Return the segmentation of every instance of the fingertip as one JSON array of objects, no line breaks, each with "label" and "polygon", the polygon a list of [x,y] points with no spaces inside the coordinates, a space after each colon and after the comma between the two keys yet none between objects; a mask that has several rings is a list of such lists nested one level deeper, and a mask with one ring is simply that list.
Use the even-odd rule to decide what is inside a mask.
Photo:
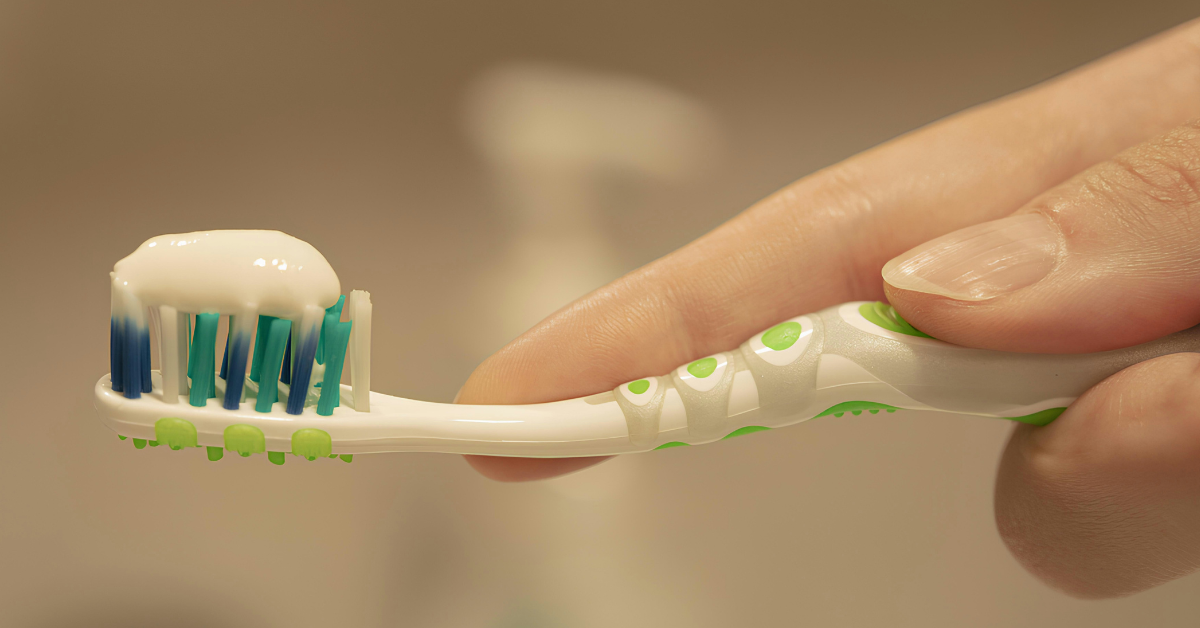
[{"label": "fingertip", "polygon": [[[955,344],[980,348],[994,348],[997,343],[1003,346],[1004,340],[995,338],[997,332],[1004,333],[993,318],[984,319],[989,308],[987,303],[960,301],[943,296],[900,288],[884,281],[884,292],[887,300],[906,321],[917,329],[935,338]],[[982,319],[985,324],[978,324]]]},{"label": "fingertip", "polygon": [[1073,597],[1090,599],[1126,596],[1184,575],[1200,565],[1200,535],[1193,532],[1200,518],[1195,478],[1200,471],[1200,354],[1182,353],[1156,358],[1127,368],[1084,393],[1056,422],[1044,427],[1018,426],[1002,457],[995,489],[995,520],[1001,537],[1017,561],[1038,578]]},{"label": "fingertip", "polygon": [[470,466],[486,478],[500,482],[523,482],[547,479],[576,472],[608,460],[612,456],[565,458],[522,458],[470,455],[465,455],[465,459]]}]

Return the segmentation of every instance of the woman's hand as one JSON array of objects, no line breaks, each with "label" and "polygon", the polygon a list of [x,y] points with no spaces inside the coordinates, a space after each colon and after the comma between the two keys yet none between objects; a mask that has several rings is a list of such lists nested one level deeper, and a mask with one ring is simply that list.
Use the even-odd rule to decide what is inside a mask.
[{"label": "woman's hand", "polygon": [[[958,344],[1009,351],[1066,353],[1102,351],[1141,343],[1200,324],[1200,123],[1194,122],[1124,152],[1038,197],[1010,217],[973,226],[925,243],[884,266],[888,298],[910,322],[933,336]],[[1018,427],[1004,455],[997,484],[996,513],[1000,531],[1011,551],[1028,569],[1050,583],[1077,595],[1100,597],[1132,593],[1184,575],[1200,565],[1200,353],[1163,356],[1125,369],[1087,392],[1047,428]]]},{"label": "woman's hand", "polygon": [[[459,393],[459,403],[534,403],[592,394],[648,374],[662,373],[695,358],[736,347],[752,334],[787,318],[845,301],[883,297],[879,269],[895,255],[946,233],[967,230],[923,245],[887,265],[888,297],[914,325],[940,338],[966,345],[1024,351],[1093,351],[1135,344],[1200,323],[1200,290],[1192,290],[1200,270],[1200,130],[1183,124],[1200,114],[1200,22],[1193,22],[1035,88],[976,108],[916,131],[792,184],[702,238],[557,312],[482,364]],[[1188,572],[1200,563],[1200,407],[1199,357],[1177,354],[1132,367],[1091,390],[1047,429],[1018,428],[1003,462],[997,493],[997,518],[1009,547],[1033,573],[1076,595],[1104,596],[1136,591]],[[497,480],[547,478],[595,464],[600,458],[549,460],[467,457],[476,470]]]}]

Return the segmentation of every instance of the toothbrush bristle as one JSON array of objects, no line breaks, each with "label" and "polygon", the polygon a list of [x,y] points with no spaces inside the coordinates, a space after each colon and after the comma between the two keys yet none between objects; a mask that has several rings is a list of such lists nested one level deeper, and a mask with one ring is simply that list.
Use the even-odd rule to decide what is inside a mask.
[{"label": "toothbrush bristle", "polygon": [[257,321],[257,326],[252,361],[250,368],[249,377],[251,381],[259,383],[261,375],[263,361],[270,329],[272,322],[278,318],[272,316],[260,315]]},{"label": "toothbrush bristle", "polygon": [[279,381],[290,386],[292,382],[292,334],[290,329],[286,342],[282,362],[282,366],[279,378]]},{"label": "toothbrush bristle", "polygon": [[319,326],[312,325],[307,329],[303,330],[300,341],[300,347],[295,359],[295,370],[289,392],[286,410],[289,414],[297,415],[302,413],[311,379],[316,350],[319,339]]},{"label": "toothbrush bristle", "polygon": [[121,334],[123,341],[123,380],[122,384],[125,397],[129,399],[135,399],[140,398],[143,386],[142,375],[142,344],[140,340],[140,331],[129,317],[124,319],[122,326]]},{"label": "toothbrush bristle", "polygon": [[[238,410],[245,394],[247,378],[259,384],[253,391],[255,411],[269,414],[280,397],[279,384],[290,384],[285,405],[286,413],[297,415],[303,412],[313,380],[314,364],[325,364],[315,411],[329,417],[340,404],[342,374],[344,370],[355,321],[341,322],[340,317],[347,299],[340,295],[336,304],[327,308],[309,307],[299,321],[251,313],[231,316],[219,375],[224,382],[222,406],[228,410]],[[163,402],[174,403],[166,397],[186,396],[190,406],[205,407],[208,399],[217,397],[216,338],[221,314],[213,312],[190,315],[165,304],[147,312],[136,297],[114,286],[114,303],[110,326],[110,389],[132,400],[154,391],[151,375],[151,345],[149,324],[156,325],[160,355],[168,363],[163,363]],[[369,321],[359,312],[365,330],[369,330]],[[352,302],[362,307],[362,295]],[[246,329],[252,319],[258,327]],[[172,350],[165,350],[166,343],[172,344]],[[319,351],[324,362],[316,360]]]},{"label": "toothbrush bristle", "polygon": [[149,330],[147,327],[143,327],[138,330],[138,334],[140,346],[140,360],[141,392],[145,393],[149,393],[153,392],[153,386],[151,374],[151,351]]},{"label": "toothbrush bristle", "polygon": [[122,336],[122,323],[115,313],[110,320],[110,381],[113,392],[124,392],[124,370],[123,365],[124,340]]},{"label": "toothbrush bristle", "polygon": [[227,340],[224,348],[219,377],[223,380],[228,380],[229,354],[234,335],[234,329],[233,331],[234,322],[231,317],[227,334]]},{"label": "toothbrush bristle", "polygon": [[[323,380],[321,394],[318,402],[317,411],[319,415],[328,416],[332,415],[334,408],[340,406],[340,383],[344,360],[352,326],[352,322],[339,322],[335,320],[328,328],[327,342],[325,346],[328,352],[328,358]],[[325,315],[327,323],[333,313]]]},{"label": "toothbrush bristle", "polygon": [[215,397],[215,343],[219,314],[210,313],[196,315],[192,345],[189,353],[194,367],[189,398],[190,405],[197,407],[204,407],[209,397]]},{"label": "toothbrush bristle", "polygon": [[257,412],[266,413],[270,412],[278,397],[279,373],[284,360],[284,348],[288,341],[292,324],[290,320],[267,317],[271,319],[260,339],[263,347],[261,360],[256,358],[263,363],[260,373],[261,379],[255,408]]},{"label": "toothbrush bristle", "polygon": [[321,334],[316,351],[316,360],[318,364],[325,364],[326,360],[326,348],[331,326],[337,324],[340,319],[345,302],[345,295],[340,295],[338,301],[332,306],[326,308],[321,330]]},{"label": "toothbrush bristle", "polygon": [[244,386],[248,353],[250,348],[249,335],[243,324],[231,317],[230,328],[225,350],[226,363],[223,367],[221,376],[225,379],[226,385],[223,407],[229,410],[235,410],[239,408]]}]

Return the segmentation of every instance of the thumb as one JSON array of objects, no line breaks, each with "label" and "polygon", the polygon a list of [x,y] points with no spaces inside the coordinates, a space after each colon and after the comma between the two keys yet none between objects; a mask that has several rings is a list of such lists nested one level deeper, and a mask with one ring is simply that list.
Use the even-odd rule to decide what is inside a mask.
[{"label": "thumb", "polygon": [[1141,343],[1200,324],[1200,168],[1200,123],[1192,122],[1092,168],[1038,198],[1012,216],[962,229],[918,246],[888,262],[882,271],[889,300],[913,326],[939,339],[968,346],[1009,351],[1060,353],[1102,351]]}]

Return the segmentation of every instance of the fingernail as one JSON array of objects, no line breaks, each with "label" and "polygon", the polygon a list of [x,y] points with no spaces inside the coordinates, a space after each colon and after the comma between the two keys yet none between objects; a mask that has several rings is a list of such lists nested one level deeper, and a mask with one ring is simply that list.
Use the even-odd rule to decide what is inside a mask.
[{"label": "fingernail", "polygon": [[1037,283],[1050,272],[1056,260],[1059,232],[1048,218],[1041,214],[1023,214],[971,226],[927,242],[889,261],[883,268],[883,279],[896,288],[939,295],[959,300],[976,301],[993,298]]}]

